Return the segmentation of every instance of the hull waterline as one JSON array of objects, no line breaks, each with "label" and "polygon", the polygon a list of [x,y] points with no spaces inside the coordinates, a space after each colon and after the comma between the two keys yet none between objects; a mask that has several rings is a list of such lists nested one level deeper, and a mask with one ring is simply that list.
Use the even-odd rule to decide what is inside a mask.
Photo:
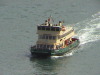
[{"label": "hull waterline", "polygon": [[55,56],[53,55],[59,56],[64,54],[68,52],[79,45],[79,40],[76,40],[76,41],[64,48],[62,48],[54,50],[40,49],[33,49],[31,46],[31,53],[32,55],[41,56]]}]

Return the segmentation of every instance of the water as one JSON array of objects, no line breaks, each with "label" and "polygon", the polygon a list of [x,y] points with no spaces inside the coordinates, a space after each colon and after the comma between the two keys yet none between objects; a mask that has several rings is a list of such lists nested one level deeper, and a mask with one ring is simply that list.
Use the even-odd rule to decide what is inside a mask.
[{"label": "water", "polygon": [[[34,0],[1,0],[0,3],[0,75],[99,75],[100,73],[100,25],[100,1],[98,0],[61,0]],[[80,39],[80,43],[79,47],[75,49],[71,52],[62,56],[53,56],[49,58],[37,58],[31,57],[29,49],[31,45],[35,44],[36,40],[37,40],[36,29],[36,25],[39,24],[43,23],[45,19],[47,19],[51,14],[53,17],[55,22],[59,22],[57,21],[62,20],[67,24],[72,24],[75,28],[77,35]]]}]

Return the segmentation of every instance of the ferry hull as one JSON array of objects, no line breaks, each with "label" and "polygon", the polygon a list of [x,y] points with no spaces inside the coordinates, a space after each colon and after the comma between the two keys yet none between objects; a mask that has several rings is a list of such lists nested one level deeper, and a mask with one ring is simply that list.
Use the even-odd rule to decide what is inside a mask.
[{"label": "ferry hull", "polygon": [[72,44],[69,45],[65,48],[61,48],[56,50],[52,50],[42,49],[33,49],[31,46],[31,50],[30,50],[32,55],[43,56],[52,56],[56,55],[59,56],[65,54],[65,53],[70,51],[72,49],[78,46],[79,44],[79,40],[74,41]]}]

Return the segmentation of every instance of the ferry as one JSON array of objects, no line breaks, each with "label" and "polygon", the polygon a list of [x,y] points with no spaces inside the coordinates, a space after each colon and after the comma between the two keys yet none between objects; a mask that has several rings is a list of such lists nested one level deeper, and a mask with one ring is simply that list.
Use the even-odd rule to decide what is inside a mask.
[{"label": "ferry", "polygon": [[32,55],[41,56],[56,56],[54,55],[58,56],[62,55],[68,52],[79,45],[79,39],[77,38],[72,38],[75,36],[75,32],[73,27],[71,26],[63,25],[63,22],[61,21],[58,22],[58,24],[52,24],[50,16],[43,24],[37,25],[37,29],[38,39],[35,45],[31,46],[31,47],[30,51]]}]

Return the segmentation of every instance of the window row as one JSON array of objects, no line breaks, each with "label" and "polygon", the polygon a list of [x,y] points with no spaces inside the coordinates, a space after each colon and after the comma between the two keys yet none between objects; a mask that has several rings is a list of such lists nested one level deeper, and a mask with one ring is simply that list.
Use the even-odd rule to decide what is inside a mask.
[{"label": "window row", "polygon": [[56,36],[44,35],[39,35],[39,39],[46,39],[55,40],[56,38]]},{"label": "window row", "polygon": [[41,44],[37,44],[37,48],[45,48],[43,49],[48,48],[46,49],[50,48],[54,48],[54,45],[49,45]]},{"label": "window row", "polygon": [[38,26],[38,28],[36,29],[41,30],[54,31],[60,31],[62,29],[60,27],[56,27],[44,26]]}]

